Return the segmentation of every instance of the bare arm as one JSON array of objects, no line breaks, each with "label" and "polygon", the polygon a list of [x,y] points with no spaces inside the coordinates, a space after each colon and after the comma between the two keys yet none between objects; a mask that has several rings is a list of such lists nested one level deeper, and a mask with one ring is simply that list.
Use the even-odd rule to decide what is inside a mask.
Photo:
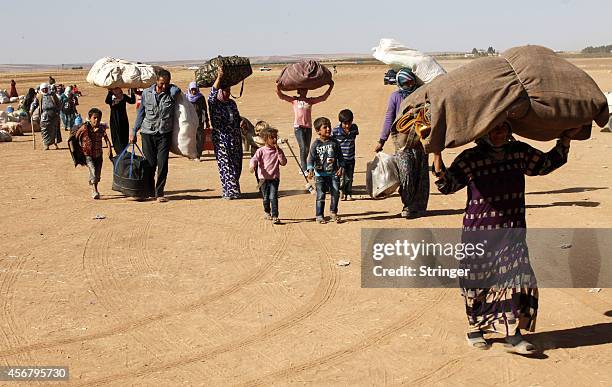
[{"label": "bare arm", "polygon": [[278,98],[287,102],[291,102],[290,103],[294,101],[294,98],[285,94],[280,90],[280,87],[277,83],[277,94]]}]

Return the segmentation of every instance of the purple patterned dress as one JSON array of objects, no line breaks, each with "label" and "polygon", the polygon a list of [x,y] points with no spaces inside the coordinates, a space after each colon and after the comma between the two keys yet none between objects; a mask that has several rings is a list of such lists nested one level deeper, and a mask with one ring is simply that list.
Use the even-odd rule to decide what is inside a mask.
[{"label": "purple patterned dress", "polygon": [[239,198],[241,193],[239,180],[241,175],[243,150],[242,147],[242,139],[240,127],[240,115],[235,101],[231,100],[224,102],[218,100],[217,97],[219,90],[212,87],[208,101],[211,118],[212,128],[212,138],[216,160],[218,165],[222,188],[222,196],[225,198]]},{"label": "purple patterned dress", "polygon": [[513,336],[519,328],[534,331],[538,306],[538,292],[536,279],[530,264],[526,238],[525,203],[525,176],[546,175],[564,164],[567,160],[568,149],[558,141],[555,147],[546,154],[523,142],[511,141],[500,148],[495,148],[483,141],[479,141],[476,147],[463,151],[435,184],[442,194],[451,194],[467,186],[467,200],[463,224],[462,242],[482,240],[483,235],[489,235],[484,255],[479,258],[462,260],[461,267],[470,269],[470,276],[461,281],[470,333],[491,329]]}]

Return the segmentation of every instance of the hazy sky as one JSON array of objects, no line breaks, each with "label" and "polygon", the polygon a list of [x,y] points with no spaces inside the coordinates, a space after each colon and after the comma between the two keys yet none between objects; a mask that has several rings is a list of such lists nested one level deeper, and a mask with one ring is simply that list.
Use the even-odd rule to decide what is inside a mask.
[{"label": "hazy sky", "polygon": [[423,51],[470,51],[473,47],[486,48],[492,46],[499,50],[528,43],[545,45],[556,50],[578,50],[590,45],[612,44],[612,0],[517,0],[511,1],[477,0],[451,1],[325,0],[294,1],[288,0],[199,0],[98,1],[88,0],[30,0],[19,6],[2,6],[2,49],[0,53],[0,63],[10,64],[25,63],[51,64],[89,62],[105,56],[145,61],[154,60],[206,59],[219,54],[237,54],[247,56],[322,53],[369,53],[382,37],[394,38]]}]

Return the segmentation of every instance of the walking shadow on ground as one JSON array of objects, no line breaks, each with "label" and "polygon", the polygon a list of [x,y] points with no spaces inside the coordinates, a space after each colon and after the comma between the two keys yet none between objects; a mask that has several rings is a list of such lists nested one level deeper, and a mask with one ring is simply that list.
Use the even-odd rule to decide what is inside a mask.
[{"label": "walking shadow on ground", "polygon": [[570,187],[572,188],[567,188],[563,189],[547,191],[529,192],[528,191],[527,195],[538,195],[553,194],[574,193],[589,192],[598,190],[602,190],[609,189],[609,187]]}]

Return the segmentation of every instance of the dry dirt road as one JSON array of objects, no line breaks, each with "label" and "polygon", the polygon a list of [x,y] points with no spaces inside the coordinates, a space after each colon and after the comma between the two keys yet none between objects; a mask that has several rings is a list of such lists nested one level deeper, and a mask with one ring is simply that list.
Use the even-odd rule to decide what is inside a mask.
[{"label": "dry dirt road", "polygon": [[[305,385],[424,385],[597,386],[612,385],[612,290],[590,293],[585,289],[541,289],[538,331],[531,337],[545,352],[534,360],[505,353],[499,341],[487,353],[468,349],[464,339],[465,320],[462,300],[457,289],[361,289],[360,284],[360,230],[365,227],[459,227],[466,192],[444,197],[431,186],[430,217],[407,221],[398,217],[401,207],[399,197],[339,203],[344,224],[314,224],[314,197],[304,192],[294,161],[282,169],[280,208],[283,225],[275,226],[264,220],[254,178],[245,167],[241,181],[245,199],[231,202],[221,200],[216,162],[210,157],[200,164],[176,157],[171,158],[166,204],[131,201],[111,191],[111,164],[105,160],[101,185],[102,201],[90,199],[86,169],[73,167],[64,141],[61,151],[33,151],[29,135],[0,145],[0,227],[5,238],[0,239],[0,365],[69,365],[73,385]],[[568,164],[548,177],[527,178],[527,219],[530,227],[610,227],[612,223],[612,135],[594,128],[593,140],[573,143]],[[328,102],[315,106],[313,115],[335,119],[342,108],[353,109],[360,131],[355,186],[363,192],[366,165],[379,132],[391,86],[382,86],[383,66],[339,66],[335,89]],[[252,120],[265,119],[279,128],[281,136],[292,138],[290,105],[275,98],[274,83],[279,67],[269,73],[257,73],[246,82],[245,96],[237,102],[241,113]],[[85,72],[54,72],[57,82],[79,84],[83,93],[80,109],[83,114],[92,106],[102,107],[107,120],[109,110],[103,103],[105,92],[84,83]],[[587,70],[604,90],[612,90],[612,60],[574,60],[576,64]],[[19,90],[46,80],[47,73],[10,75],[0,73],[0,85],[15,77]],[[192,72],[175,68],[173,81],[185,89]],[[335,265],[341,259],[352,261],[348,268]],[[458,152],[450,149],[445,158],[449,162]],[[537,143],[540,150],[550,148],[553,143]],[[443,62],[449,70],[462,62]],[[103,220],[93,220],[98,213],[107,217]]]}]

